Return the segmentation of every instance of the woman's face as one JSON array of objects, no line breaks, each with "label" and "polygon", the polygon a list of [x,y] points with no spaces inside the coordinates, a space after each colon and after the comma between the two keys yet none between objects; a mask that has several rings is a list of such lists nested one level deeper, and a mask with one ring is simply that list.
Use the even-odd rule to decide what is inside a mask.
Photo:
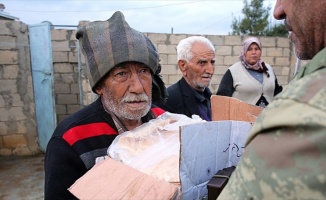
[{"label": "woman's face", "polygon": [[256,64],[257,62],[261,57],[261,51],[259,47],[256,43],[252,43],[249,47],[246,53],[245,54],[245,58],[248,63],[252,65]]}]

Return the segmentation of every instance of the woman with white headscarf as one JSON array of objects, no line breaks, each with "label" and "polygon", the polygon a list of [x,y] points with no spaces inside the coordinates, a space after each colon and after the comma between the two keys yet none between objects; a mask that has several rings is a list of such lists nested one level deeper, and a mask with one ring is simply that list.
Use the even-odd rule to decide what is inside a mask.
[{"label": "woman with white headscarf", "polygon": [[240,61],[232,65],[223,76],[216,95],[219,95],[233,97],[241,100],[250,104],[265,107],[273,100],[274,96],[281,92],[283,88],[278,84],[277,79],[274,72],[272,67],[261,59],[261,55],[262,49],[261,42],[255,37],[248,37],[243,43],[243,48],[239,57]]}]

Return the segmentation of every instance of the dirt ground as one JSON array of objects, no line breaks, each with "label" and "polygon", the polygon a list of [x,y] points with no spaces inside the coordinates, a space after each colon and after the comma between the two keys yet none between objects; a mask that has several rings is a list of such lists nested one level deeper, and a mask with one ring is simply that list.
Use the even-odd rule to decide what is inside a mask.
[{"label": "dirt ground", "polygon": [[19,157],[13,156],[0,156],[0,200],[38,200],[44,199],[44,155],[39,155],[37,156],[23,156]]}]

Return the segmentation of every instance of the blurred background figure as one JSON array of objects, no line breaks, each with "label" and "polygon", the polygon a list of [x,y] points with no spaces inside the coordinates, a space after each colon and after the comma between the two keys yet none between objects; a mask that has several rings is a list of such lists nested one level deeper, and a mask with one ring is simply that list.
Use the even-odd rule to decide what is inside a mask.
[{"label": "blurred background figure", "polygon": [[250,104],[255,105],[262,107],[265,107],[273,100],[274,96],[281,92],[283,88],[278,83],[277,78],[274,72],[272,67],[261,59],[262,50],[262,46],[260,41],[255,37],[250,37],[243,41],[243,48],[239,57],[240,61],[232,65],[223,76],[217,92],[217,95],[232,97],[239,99]]}]

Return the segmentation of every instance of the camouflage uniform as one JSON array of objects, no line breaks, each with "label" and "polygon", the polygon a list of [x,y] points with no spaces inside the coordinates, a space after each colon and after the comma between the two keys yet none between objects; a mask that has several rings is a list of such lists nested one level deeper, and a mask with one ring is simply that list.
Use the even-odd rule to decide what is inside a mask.
[{"label": "camouflage uniform", "polygon": [[266,199],[326,199],[326,47],[318,53],[308,65],[302,68],[294,79],[289,84],[260,115],[254,125],[248,138],[244,155],[238,165],[229,182],[222,192],[218,199],[257,199],[261,200]]}]

